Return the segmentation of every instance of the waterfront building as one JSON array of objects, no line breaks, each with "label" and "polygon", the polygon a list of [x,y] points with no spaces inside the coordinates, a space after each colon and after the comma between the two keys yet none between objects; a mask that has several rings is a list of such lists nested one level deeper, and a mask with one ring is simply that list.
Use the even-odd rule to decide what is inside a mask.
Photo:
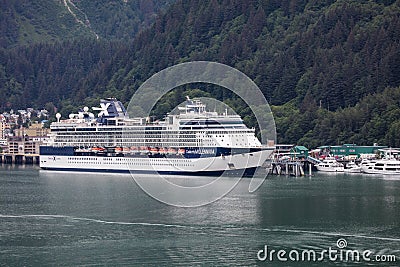
[{"label": "waterfront building", "polygon": [[290,150],[290,154],[291,158],[296,159],[304,159],[308,157],[309,155],[309,149],[304,146],[295,146]]},{"label": "waterfront building", "polygon": [[33,137],[25,136],[13,136],[8,138],[7,143],[8,141],[8,153],[11,154],[39,154],[39,147],[41,143],[36,139],[35,141]]},{"label": "waterfront building", "polygon": [[39,148],[44,142],[48,138],[47,135],[49,133],[49,129],[43,128],[42,124],[38,123],[33,123],[29,128],[21,127],[14,130],[14,136],[10,136],[7,140],[8,146],[7,152],[11,154],[39,154]]},{"label": "waterfront building", "polygon": [[355,144],[342,144],[344,145],[328,146],[321,146],[317,148],[321,150],[320,155],[329,155],[334,156],[339,158],[343,158],[347,160],[352,160],[360,158],[372,158],[376,156],[379,152],[379,149],[386,148],[388,147],[386,146],[380,146],[376,144],[375,144],[371,146],[358,146]]}]

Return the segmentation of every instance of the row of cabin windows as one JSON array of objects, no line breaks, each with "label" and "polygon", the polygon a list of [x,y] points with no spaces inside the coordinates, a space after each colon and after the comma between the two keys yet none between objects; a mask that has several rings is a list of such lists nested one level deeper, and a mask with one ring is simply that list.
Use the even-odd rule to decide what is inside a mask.
[{"label": "row of cabin windows", "polygon": [[[116,160],[114,161],[121,162],[126,162],[139,161],[146,162],[151,161],[149,162],[159,161],[159,159],[147,158],[125,158],[107,157],[68,157],[68,160],[77,161],[99,161],[99,159],[103,159],[103,161],[110,162]],[[191,160],[187,159],[178,159],[168,158],[167,162],[178,162],[176,163],[185,162],[191,162]]]},{"label": "row of cabin windows", "polygon": [[94,161],[84,162],[80,161],[68,160],[68,163],[71,164],[99,164],[97,165],[104,164],[112,164],[125,165],[144,166],[155,166],[153,165],[162,166],[169,166],[192,167],[195,165],[193,164],[182,163],[170,162],[141,162],[143,163],[135,162],[104,162]]}]

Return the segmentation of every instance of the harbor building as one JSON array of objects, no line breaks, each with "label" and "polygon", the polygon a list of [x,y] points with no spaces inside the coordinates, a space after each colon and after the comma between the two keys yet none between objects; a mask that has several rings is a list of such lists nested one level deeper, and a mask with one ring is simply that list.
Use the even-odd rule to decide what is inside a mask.
[{"label": "harbor building", "polygon": [[8,142],[8,153],[11,154],[39,154],[39,147],[41,143],[41,142],[37,140],[37,138],[26,136],[20,137],[22,136],[12,136],[14,137],[9,137]]},{"label": "harbor building", "polygon": [[309,155],[309,149],[304,146],[294,146],[290,151],[290,155],[292,159],[306,159]]},{"label": "harbor building", "polygon": [[1,150],[7,154],[14,155],[39,155],[39,148],[44,142],[48,138],[47,135],[49,133],[49,129],[43,128],[42,124],[38,123],[34,123],[28,128],[22,127],[14,130],[14,135],[3,136],[7,139],[3,139],[7,142],[1,143],[0,144],[3,144],[3,149]]},{"label": "harbor building", "polygon": [[358,146],[355,144],[342,144],[344,145],[330,146],[321,146],[317,148],[321,151],[319,153],[319,157],[324,156],[329,156],[327,155],[333,156],[347,160],[353,160],[361,158],[372,158],[376,157],[379,153],[379,149],[387,148],[387,146],[380,146],[376,144],[369,146]]}]

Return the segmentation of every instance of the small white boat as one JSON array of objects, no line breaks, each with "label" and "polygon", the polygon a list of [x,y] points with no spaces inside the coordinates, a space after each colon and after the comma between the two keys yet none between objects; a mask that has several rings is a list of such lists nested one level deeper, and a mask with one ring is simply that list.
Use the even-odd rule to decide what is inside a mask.
[{"label": "small white boat", "polygon": [[400,161],[395,159],[381,159],[383,160],[378,160],[374,162],[364,166],[362,166],[362,172],[370,174],[374,174],[395,175],[400,175]]},{"label": "small white boat", "polygon": [[344,172],[349,173],[361,173],[361,167],[358,165],[353,161],[352,161],[347,164],[346,165],[344,169]]},{"label": "small white boat", "polygon": [[369,166],[371,166],[375,164],[376,163],[376,159],[362,159],[362,160],[359,165],[361,168],[361,172],[363,172],[363,169]]},{"label": "small white boat", "polygon": [[336,161],[336,159],[324,159],[322,162],[315,165],[318,171],[327,172],[344,172],[344,165]]},{"label": "small white boat", "polygon": [[362,171],[362,172],[370,174],[374,174],[395,175],[400,175],[400,160],[398,159],[400,154],[400,150],[392,149],[381,149],[380,151],[384,153],[384,158],[371,162],[368,163],[364,165],[361,165]]}]

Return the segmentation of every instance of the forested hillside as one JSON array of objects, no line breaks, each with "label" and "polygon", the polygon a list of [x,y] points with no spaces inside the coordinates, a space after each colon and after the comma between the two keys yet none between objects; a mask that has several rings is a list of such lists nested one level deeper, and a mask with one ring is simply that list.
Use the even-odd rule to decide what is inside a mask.
[{"label": "forested hillside", "polygon": [[153,23],[158,13],[159,13],[176,0],[121,0],[117,1],[103,0],[74,0],[76,1],[71,0],[79,10],[84,13],[91,24],[91,28],[102,38],[109,40],[116,39],[131,39],[141,30],[145,29]]},{"label": "forested hillside", "polygon": [[387,1],[386,5],[377,1],[254,1],[247,2],[227,0],[221,1],[180,1],[164,16],[157,20],[152,30],[142,34],[136,39],[138,63],[146,62],[146,72],[154,72],[174,62],[191,59],[214,60],[236,67],[254,79],[273,104],[283,104],[294,98],[303,99],[307,93],[312,95],[318,103],[321,99],[322,106],[331,110],[356,104],[360,98],[370,93],[380,92],[388,86],[396,86],[400,84],[400,30],[400,12],[399,1],[393,4]]},{"label": "forested hillside", "polygon": [[[272,0],[258,1],[222,0],[178,0],[156,18],[154,24],[131,39],[129,34],[135,26],[124,26],[127,20],[121,19],[120,23],[110,23],[88,6],[89,1],[73,1],[80,10],[84,10],[91,23],[91,30],[107,38],[74,39],[70,41],[22,46],[0,50],[0,95],[7,100],[2,102],[3,108],[50,103],[65,111],[71,109],[76,105],[93,104],[100,96],[116,96],[126,103],[140,84],[156,72],[174,64],[194,60],[207,60],[221,62],[237,68],[253,79],[273,106],[273,110],[277,122],[279,142],[300,143],[311,146],[349,142],[361,144],[382,143],[388,145],[400,145],[395,133],[400,127],[399,89],[400,81],[400,1],[388,0],[363,1],[328,0],[320,1]],[[213,92],[212,87],[202,87],[205,93],[230,103],[236,103],[236,108],[241,115],[246,116],[248,111],[232,94]],[[124,1],[104,1],[95,1],[98,10],[102,8],[119,10]],[[140,10],[154,10],[160,7],[144,7],[143,1]],[[142,16],[140,22],[147,24],[152,15],[147,18]],[[110,16],[109,21],[118,21]],[[169,102],[167,107],[177,103]],[[118,30],[128,27],[128,31]]]}]

